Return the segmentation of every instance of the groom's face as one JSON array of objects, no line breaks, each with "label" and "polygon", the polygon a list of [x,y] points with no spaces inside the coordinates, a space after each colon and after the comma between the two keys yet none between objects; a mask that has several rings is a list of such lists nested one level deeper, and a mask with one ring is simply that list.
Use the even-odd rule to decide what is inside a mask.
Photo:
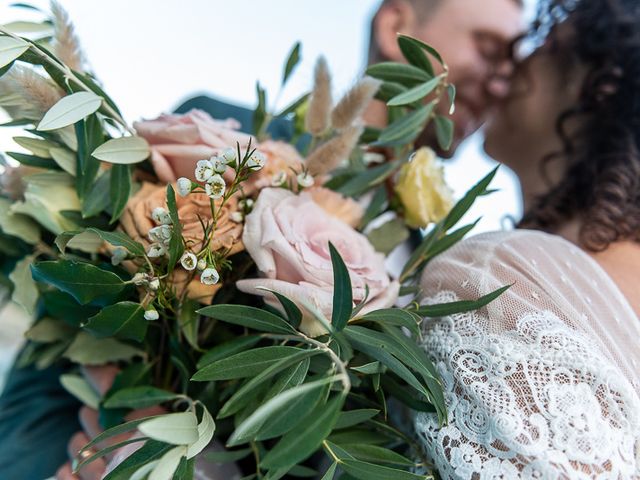
[{"label": "groom's face", "polygon": [[[456,126],[452,153],[460,142],[479,128],[494,101],[506,95],[508,91],[508,81],[511,71],[509,48],[511,41],[523,30],[522,9],[518,0],[438,0],[433,9],[421,15],[416,10],[414,3],[405,0],[395,3],[395,9],[386,14],[396,15],[397,25],[388,24],[391,29],[395,28],[394,35],[389,35],[388,40],[394,40],[387,45],[382,44],[385,39],[378,37],[382,54],[392,61],[404,61],[395,41],[395,32],[406,33],[420,39],[433,46],[439,51],[449,68],[449,80],[457,87],[456,108],[453,118]],[[426,131],[421,140],[425,144],[434,145],[432,132]],[[446,113],[447,106],[442,104],[442,113]]]}]

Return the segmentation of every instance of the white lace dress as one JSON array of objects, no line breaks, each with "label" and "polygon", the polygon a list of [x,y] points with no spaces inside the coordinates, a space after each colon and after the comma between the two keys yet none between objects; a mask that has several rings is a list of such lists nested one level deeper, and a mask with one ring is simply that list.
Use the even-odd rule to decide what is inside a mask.
[{"label": "white lace dress", "polygon": [[449,423],[440,428],[434,415],[421,413],[414,416],[414,426],[426,453],[444,479],[621,479],[640,478],[640,321],[617,287],[602,269],[580,249],[559,237],[538,232],[519,230],[480,235],[462,242],[430,263],[421,281],[428,303],[474,299],[507,284],[514,284],[501,298],[477,312],[425,321],[423,345],[442,375],[449,412]]}]

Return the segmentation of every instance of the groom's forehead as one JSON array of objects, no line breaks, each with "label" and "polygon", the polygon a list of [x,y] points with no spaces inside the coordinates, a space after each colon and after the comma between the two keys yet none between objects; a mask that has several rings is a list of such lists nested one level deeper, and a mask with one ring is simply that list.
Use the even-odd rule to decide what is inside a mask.
[{"label": "groom's forehead", "polygon": [[461,28],[489,33],[509,39],[521,33],[524,27],[524,17],[522,0],[440,0],[440,13],[438,21],[445,20]]}]

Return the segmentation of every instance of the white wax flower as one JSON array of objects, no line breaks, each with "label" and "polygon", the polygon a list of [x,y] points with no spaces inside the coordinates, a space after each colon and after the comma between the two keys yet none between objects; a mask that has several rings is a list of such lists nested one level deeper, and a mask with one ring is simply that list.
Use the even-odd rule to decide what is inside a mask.
[{"label": "white wax flower", "polygon": [[194,270],[196,268],[198,260],[195,254],[194,254],[190,252],[185,252],[181,258],[180,262],[184,269],[190,271]]},{"label": "white wax flower", "polygon": [[154,321],[159,319],[159,313],[153,307],[150,307],[144,312],[144,316],[145,320],[150,321]]},{"label": "white wax flower", "polygon": [[114,250],[111,257],[111,261],[112,265],[116,266],[126,259],[127,255],[128,255],[126,249],[125,249],[121,247],[118,247],[114,249]]},{"label": "white wax flower", "polygon": [[221,154],[227,163],[232,163],[236,161],[237,159],[237,152],[235,148],[229,147],[223,150]]},{"label": "white wax flower", "polygon": [[160,285],[159,279],[157,278],[155,278],[149,282],[149,288],[153,291],[157,291]]},{"label": "white wax flower", "polygon": [[208,196],[213,199],[218,199],[222,198],[225,192],[226,188],[226,183],[220,175],[216,174],[210,178],[205,186],[205,191]]},{"label": "white wax flower", "polygon": [[167,225],[160,225],[149,230],[148,237],[151,242],[162,243],[167,243],[170,241],[172,233],[171,228]]},{"label": "white wax flower", "polygon": [[242,212],[237,211],[230,213],[230,218],[233,222],[238,223],[242,223],[244,219],[244,216]]},{"label": "white wax flower", "polygon": [[227,166],[226,160],[222,157],[217,156],[213,156],[209,160],[213,167],[214,172],[220,174],[222,174],[226,172]]},{"label": "white wax flower", "polygon": [[313,176],[306,172],[304,172],[297,175],[297,181],[299,186],[305,188],[307,188],[313,186],[315,181],[314,180]]},{"label": "white wax flower", "polygon": [[182,177],[177,180],[177,192],[181,197],[185,197],[190,193],[192,188],[192,184],[191,180],[185,177]]},{"label": "white wax flower", "polygon": [[247,161],[246,165],[250,169],[254,171],[259,170],[263,168],[266,162],[266,158],[264,154],[256,150],[251,155]]},{"label": "white wax flower", "polygon": [[271,179],[271,186],[276,187],[280,187],[284,185],[286,183],[287,179],[287,173],[284,171],[280,171],[272,176]]},{"label": "white wax flower", "polygon": [[200,182],[206,182],[214,173],[214,168],[212,163],[208,160],[199,160],[196,165],[195,174],[196,179]]},{"label": "white wax flower", "polygon": [[246,198],[239,201],[238,204],[239,209],[244,211],[252,209],[254,204],[255,203],[253,199],[249,198]]},{"label": "white wax flower", "polygon": [[147,282],[147,274],[143,273],[136,273],[132,279],[132,282],[136,285],[141,285]]},{"label": "white wax flower", "polygon": [[203,259],[198,260],[197,267],[198,270],[201,271],[205,270],[207,266],[206,260],[202,258]]},{"label": "white wax flower", "polygon": [[220,278],[219,274],[215,268],[209,267],[204,270],[201,274],[201,283],[208,285],[212,285],[217,284]]},{"label": "white wax flower", "polygon": [[154,243],[149,246],[149,248],[147,252],[147,256],[151,258],[155,258],[160,257],[165,255],[168,251],[167,247],[162,243]]},{"label": "white wax flower", "polygon": [[161,207],[157,207],[152,210],[151,216],[154,222],[158,225],[169,225],[172,223],[170,215],[167,209]]}]

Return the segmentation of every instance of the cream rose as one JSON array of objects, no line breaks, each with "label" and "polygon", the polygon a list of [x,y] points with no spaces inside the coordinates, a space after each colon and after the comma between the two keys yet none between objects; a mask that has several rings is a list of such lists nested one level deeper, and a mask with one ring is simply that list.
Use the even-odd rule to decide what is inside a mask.
[{"label": "cream rose", "polygon": [[[166,208],[166,186],[143,182],[142,188],[129,201],[120,221],[120,226],[130,237],[139,242],[148,250],[151,243],[148,237],[149,231],[157,225],[151,217],[155,208]],[[198,252],[202,246],[203,238],[203,230],[199,218],[206,222],[211,220],[210,200],[205,194],[199,193],[176,198],[176,205],[183,230],[182,234],[189,248],[193,251]],[[222,250],[227,251],[229,255],[242,251],[244,247],[241,239],[243,226],[231,220],[231,214],[238,211],[236,198],[232,197],[227,202],[220,212],[214,236],[210,244],[211,249],[215,251]],[[179,295],[186,287],[189,298],[205,303],[209,303],[216,291],[220,288],[221,284],[209,285],[202,284],[198,277],[193,277],[192,273],[178,267],[174,271],[171,282],[176,288]],[[219,209],[221,200],[216,202]]]},{"label": "cream rose", "polygon": [[392,306],[397,298],[399,285],[391,281],[385,270],[384,256],[376,251],[364,236],[339,219],[331,215],[313,201],[312,195],[307,192],[296,195],[285,189],[271,188],[262,190],[257,200],[253,211],[246,219],[243,240],[245,246],[265,278],[237,281],[238,288],[244,292],[264,296],[268,303],[277,307],[278,303],[273,296],[259,287],[266,288],[281,293],[297,303],[304,313],[300,329],[312,337],[326,333],[324,329],[303,306],[301,300],[317,308],[330,320],[332,308],[333,286],[333,272],[328,243],[332,242],[340,253],[350,273],[354,302],[359,303],[365,298],[366,286],[369,290],[368,302],[362,312]]},{"label": "cream rose", "polygon": [[441,221],[449,212],[453,205],[453,194],[451,188],[445,183],[443,168],[438,162],[435,153],[431,149],[423,147],[416,152],[410,161],[401,168],[395,190],[404,208],[405,221],[410,227],[417,228],[426,227],[429,223]]},{"label": "cream rose", "polygon": [[133,123],[137,133],[148,141],[151,147],[151,161],[157,176],[163,182],[173,182],[180,177],[194,178],[195,165],[198,160],[207,159],[214,155],[218,155],[225,147],[235,147],[238,142],[241,149],[246,148],[252,136],[238,131],[240,125],[235,119],[216,120],[204,111],[194,109],[185,114],[162,115],[157,119]]}]

